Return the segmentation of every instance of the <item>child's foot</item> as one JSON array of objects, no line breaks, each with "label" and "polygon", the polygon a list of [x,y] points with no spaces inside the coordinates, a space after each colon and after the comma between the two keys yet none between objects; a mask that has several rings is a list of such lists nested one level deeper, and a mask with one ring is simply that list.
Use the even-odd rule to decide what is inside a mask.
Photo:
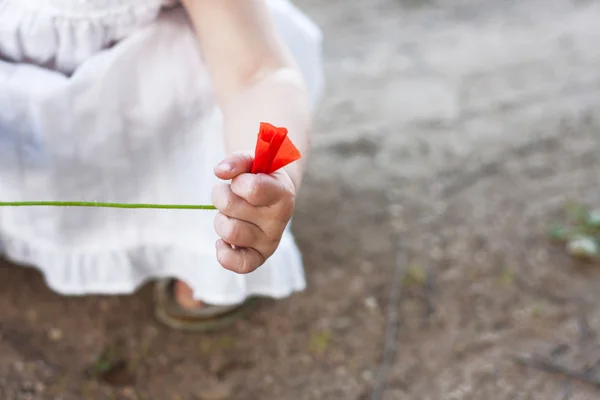
[{"label": "child's foot", "polygon": [[192,290],[188,285],[181,281],[169,279],[162,279],[155,283],[155,314],[159,321],[174,329],[189,331],[209,331],[224,328],[232,324],[244,316],[255,303],[255,299],[249,299],[242,304],[234,305],[210,305],[194,299]]},{"label": "child's foot", "polygon": [[194,299],[193,295],[193,291],[187,284],[182,281],[176,280],[174,287],[174,293],[175,299],[180,306],[185,309],[189,309],[189,310],[202,308],[204,306],[202,302]]}]

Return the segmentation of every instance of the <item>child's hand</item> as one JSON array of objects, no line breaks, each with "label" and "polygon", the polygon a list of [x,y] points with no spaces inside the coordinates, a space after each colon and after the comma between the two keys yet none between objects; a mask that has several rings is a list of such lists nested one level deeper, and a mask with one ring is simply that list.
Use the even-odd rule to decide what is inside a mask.
[{"label": "child's hand", "polygon": [[276,250],[286,226],[291,218],[295,202],[295,187],[292,180],[284,170],[280,170],[271,175],[250,173],[254,157],[249,153],[236,153],[229,156],[215,168],[215,175],[222,180],[232,180],[231,184],[222,183],[214,187],[212,197],[213,205],[220,211],[215,218],[215,230],[221,238],[217,243],[217,259],[224,268],[242,274],[250,273],[262,265]]}]

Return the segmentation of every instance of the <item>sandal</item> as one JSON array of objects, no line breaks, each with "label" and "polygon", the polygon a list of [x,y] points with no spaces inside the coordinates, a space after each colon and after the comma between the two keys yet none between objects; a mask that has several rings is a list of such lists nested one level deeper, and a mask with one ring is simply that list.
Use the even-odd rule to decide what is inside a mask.
[{"label": "sandal", "polygon": [[241,304],[226,306],[206,305],[197,309],[186,309],[180,306],[176,300],[174,294],[175,279],[162,279],[155,283],[154,299],[155,303],[155,315],[158,321],[171,328],[178,330],[196,332],[204,332],[222,329],[231,325],[244,317],[247,313],[256,303],[256,299],[250,299]]}]

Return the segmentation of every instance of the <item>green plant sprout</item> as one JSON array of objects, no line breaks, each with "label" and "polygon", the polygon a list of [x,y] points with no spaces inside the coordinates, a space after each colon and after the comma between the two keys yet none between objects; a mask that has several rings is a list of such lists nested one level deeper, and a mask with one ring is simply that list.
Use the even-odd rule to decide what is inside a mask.
[{"label": "green plant sprout", "polygon": [[568,221],[566,225],[559,224],[555,224],[551,226],[548,233],[551,239],[564,243],[567,253],[575,258],[586,259],[596,259],[600,258],[600,210],[589,210],[584,206],[577,204],[569,204],[565,209]]}]

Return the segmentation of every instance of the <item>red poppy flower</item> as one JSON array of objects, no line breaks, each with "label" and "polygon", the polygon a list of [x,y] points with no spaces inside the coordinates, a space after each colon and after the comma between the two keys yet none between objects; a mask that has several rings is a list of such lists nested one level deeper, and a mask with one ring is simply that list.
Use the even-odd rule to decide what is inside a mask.
[{"label": "red poppy flower", "polygon": [[255,156],[251,173],[261,173],[270,174],[301,158],[301,154],[289,138],[287,129],[282,127],[276,127],[268,123],[261,122],[255,152]]}]

